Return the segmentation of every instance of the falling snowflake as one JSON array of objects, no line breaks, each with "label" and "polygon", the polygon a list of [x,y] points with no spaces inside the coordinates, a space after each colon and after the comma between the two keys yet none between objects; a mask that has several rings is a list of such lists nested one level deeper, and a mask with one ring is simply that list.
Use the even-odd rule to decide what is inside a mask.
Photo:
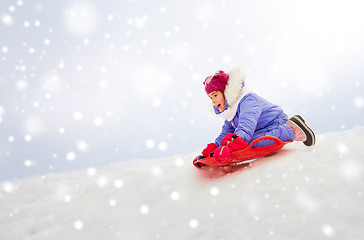
[{"label": "falling snowflake", "polygon": [[32,140],[32,136],[30,135],[26,135],[24,138],[24,139],[26,142],[30,142]]},{"label": "falling snowflake", "polygon": [[217,187],[212,187],[210,190],[210,194],[213,196],[217,196],[219,193],[219,188]]},{"label": "falling snowflake", "polygon": [[156,143],[152,140],[150,139],[146,141],[146,146],[149,150],[150,149],[154,148],[155,144]]},{"label": "falling snowflake", "polygon": [[97,185],[101,188],[102,188],[106,187],[108,183],[108,179],[106,177],[100,176],[97,180]]},{"label": "falling snowflake", "polygon": [[343,144],[344,143],[339,143],[337,146],[337,151],[341,154],[347,154],[349,151],[347,145]]},{"label": "falling snowflake", "polygon": [[117,188],[122,188],[124,185],[124,183],[122,179],[116,179],[114,182],[114,186]]},{"label": "falling snowflake", "polygon": [[142,205],[140,208],[140,212],[143,214],[148,214],[149,212],[149,207],[146,205]]},{"label": "falling snowflake", "polygon": [[81,140],[77,141],[76,145],[79,150],[83,152],[87,152],[89,150],[89,146],[88,146],[87,142],[83,141],[84,140]]},{"label": "falling snowflake", "polygon": [[9,51],[8,47],[4,46],[6,47],[2,47],[2,51],[3,53],[7,53]]},{"label": "falling snowflake", "polygon": [[83,118],[83,114],[80,112],[78,111],[73,114],[75,115],[73,115],[75,120],[81,120]]},{"label": "falling snowflake", "polygon": [[84,225],[82,221],[78,220],[79,221],[75,221],[74,224],[74,228],[77,230],[82,230],[84,227]]},{"label": "falling snowflake", "polygon": [[332,237],[334,234],[334,229],[329,225],[324,225],[323,227],[322,225],[322,230],[323,234],[329,237]]},{"label": "falling snowflake", "polygon": [[175,201],[179,199],[180,198],[180,194],[176,191],[173,191],[170,195],[171,199]]},{"label": "falling snowflake", "polygon": [[27,82],[23,80],[19,80],[16,85],[17,89],[21,91],[22,91],[26,90],[28,86]]},{"label": "falling snowflake", "polygon": [[199,222],[195,219],[191,219],[189,223],[189,226],[192,228],[197,228],[199,226]]},{"label": "falling snowflake", "polygon": [[3,14],[1,17],[1,19],[3,23],[4,24],[8,26],[12,25],[14,20],[13,19],[11,15],[7,14]]},{"label": "falling snowflake", "polygon": [[94,119],[94,125],[97,127],[99,127],[103,125],[103,121],[102,118],[98,117]]},{"label": "falling snowflake", "polygon": [[113,207],[116,206],[117,202],[115,199],[110,199],[109,201],[109,205]]},{"label": "falling snowflake", "polygon": [[70,202],[72,199],[73,198],[69,195],[65,195],[64,198],[65,203],[66,202]]},{"label": "falling snowflake", "polygon": [[154,101],[152,103],[153,107],[160,107],[162,103],[161,99],[160,98],[156,98],[152,100]]},{"label": "falling snowflake", "polygon": [[6,193],[10,193],[14,192],[16,188],[15,185],[14,185],[10,182],[5,182],[1,185],[3,185],[2,187],[3,189]]},{"label": "falling snowflake", "polygon": [[31,167],[33,164],[31,160],[28,159],[24,161],[24,165],[27,167]]},{"label": "falling snowflake", "polygon": [[359,97],[358,97],[354,100],[354,104],[356,108],[362,108],[364,106],[364,102],[363,98]]},{"label": "falling snowflake", "polygon": [[153,176],[157,177],[161,177],[163,174],[163,172],[161,168],[157,166],[153,166],[155,167],[152,167],[151,171],[152,171]]},{"label": "falling snowflake", "polygon": [[68,152],[66,155],[66,159],[69,161],[74,161],[76,158],[76,154],[73,152]]},{"label": "falling snowflake", "polygon": [[97,172],[97,170],[95,168],[91,167],[90,166],[87,170],[87,175],[93,177],[91,176],[95,176]]},{"label": "falling snowflake", "polygon": [[161,142],[161,144],[160,142],[158,146],[159,150],[164,151],[167,149],[167,143],[165,142]]},{"label": "falling snowflake", "polygon": [[175,161],[176,166],[178,167],[182,167],[184,164],[184,160],[181,158],[177,158]]}]

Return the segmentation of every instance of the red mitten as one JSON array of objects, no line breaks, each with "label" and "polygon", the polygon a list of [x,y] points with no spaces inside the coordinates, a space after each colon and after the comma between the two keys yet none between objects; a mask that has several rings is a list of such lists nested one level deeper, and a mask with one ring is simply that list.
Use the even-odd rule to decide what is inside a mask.
[{"label": "red mitten", "polygon": [[223,139],[221,140],[221,144],[222,146],[226,146],[227,142],[229,141],[231,142],[233,136],[237,134],[233,133],[227,133]]},{"label": "red mitten", "polygon": [[247,142],[246,142],[239,136],[235,134],[231,134],[233,135],[226,135],[222,141],[222,145],[230,147],[233,151],[236,151],[241,150],[247,147],[248,146]]},{"label": "red mitten", "polygon": [[233,149],[233,151],[243,150],[244,149],[248,146],[248,143],[244,141],[241,137],[238,136],[229,143],[226,145]]},{"label": "red mitten", "polygon": [[203,149],[202,154],[205,157],[210,157],[211,154],[215,152],[214,151],[219,147],[214,143],[209,143],[205,149]]},{"label": "red mitten", "polygon": [[231,154],[232,150],[233,151],[230,147],[224,146],[219,146],[214,152],[214,157],[216,161],[221,162],[226,160],[230,160]]}]

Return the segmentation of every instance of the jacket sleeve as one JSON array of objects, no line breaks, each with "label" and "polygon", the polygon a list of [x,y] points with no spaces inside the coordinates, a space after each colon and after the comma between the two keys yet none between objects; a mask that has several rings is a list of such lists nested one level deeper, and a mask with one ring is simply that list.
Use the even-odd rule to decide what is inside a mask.
[{"label": "jacket sleeve", "polygon": [[238,125],[235,131],[236,134],[243,138],[243,140],[249,143],[256,129],[257,123],[262,113],[263,106],[262,105],[258,99],[253,96],[249,96],[249,97],[245,99],[240,103],[239,108],[239,116]]},{"label": "jacket sleeve", "polygon": [[221,146],[221,142],[224,137],[229,133],[233,133],[235,129],[234,128],[230,122],[226,120],[225,121],[225,122],[223,126],[222,125],[222,130],[219,136],[216,138],[215,143],[216,145]]}]

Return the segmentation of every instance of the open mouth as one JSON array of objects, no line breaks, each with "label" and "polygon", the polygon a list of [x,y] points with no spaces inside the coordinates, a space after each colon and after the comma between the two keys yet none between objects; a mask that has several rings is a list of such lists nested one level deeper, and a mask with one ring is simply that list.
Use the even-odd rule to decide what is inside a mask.
[{"label": "open mouth", "polygon": [[220,104],[218,104],[217,107],[218,108],[222,105]]}]

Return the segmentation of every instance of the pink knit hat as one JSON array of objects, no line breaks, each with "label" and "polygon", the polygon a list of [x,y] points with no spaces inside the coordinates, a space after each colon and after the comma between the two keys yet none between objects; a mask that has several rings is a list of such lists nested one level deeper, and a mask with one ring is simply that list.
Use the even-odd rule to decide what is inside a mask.
[{"label": "pink knit hat", "polygon": [[229,75],[224,72],[221,70],[212,75],[207,77],[203,83],[205,87],[205,90],[207,95],[211,93],[211,92],[218,91],[224,92],[226,86],[228,81]]}]

